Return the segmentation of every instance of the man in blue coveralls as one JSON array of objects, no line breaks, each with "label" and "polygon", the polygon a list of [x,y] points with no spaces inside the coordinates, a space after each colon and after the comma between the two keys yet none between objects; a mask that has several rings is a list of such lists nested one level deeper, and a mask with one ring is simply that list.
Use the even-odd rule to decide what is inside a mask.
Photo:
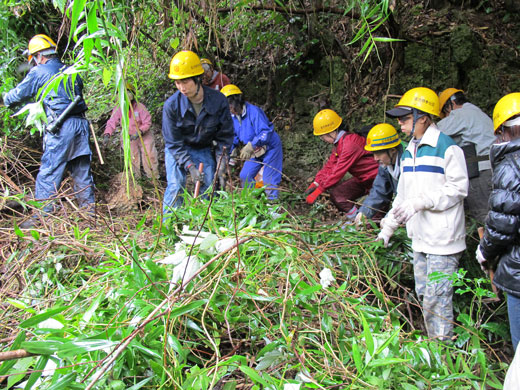
[{"label": "man in blue coveralls", "polygon": [[230,84],[223,87],[221,91],[228,99],[234,123],[235,137],[233,144],[233,149],[237,148],[240,143],[244,144],[240,152],[240,157],[246,160],[240,173],[240,178],[242,185],[254,186],[255,182],[255,177],[263,166],[263,176],[263,181],[267,188],[266,192],[269,199],[277,199],[279,191],[277,187],[281,181],[282,175],[283,152],[280,138],[274,130],[274,126],[268,119],[262,109],[250,103],[246,102],[240,89],[236,85]]},{"label": "man in blue coveralls", "polygon": [[[82,97],[83,84],[80,77],[76,76],[73,87],[71,78],[61,82],[57,90],[53,89],[43,98],[43,104],[49,125],[56,121],[78,95],[79,97],[75,106],[53,132],[45,131],[43,143],[44,152],[42,157],[40,169],[36,179],[35,197],[39,200],[47,200],[55,197],[63,179],[66,170],[69,170],[74,181],[74,188],[79,205],[85,208],[90,212],[94,212],[95,201],[94,196],[94,184],[90,168],[91,152],[89,145],[89,123],[85,117],[86,105]],[[57,57],[55,41],[43,34],[38,34],[31,39],[28,46],[28,61],[35,65],[26,76],[23,81],[5,95],[4,100],[5,105],[9,107],[24,103],[37,96],[41,88],[54,78],[62,74],[66,67]],[[33,227],[36,222],[36,218],[32,218],[19,225],[23,228]],[[54,210],[53,202],[48,202],[43,206],[44,215]]]},{"label": "man in blue coveralls", "polygon": [[[216,163],[220,161],[218,176],[221,181],[225,175],[227,159],[233,140],[233,125],[227,101],[224,95],[217,91],[202,85],[202,75],[204,71],[198,56],[193,51],[181,51],[172,58],[170,66],[169,78],[173,79],[178,90],[165,103],[163,109],[163,121],[162,130],[165,143],[165,162],[168,182],[163,201],[163,212],[164,216],[182,204],[182,196],[178,193],[185,188],[187,172],[195,182],[201,181],[201,194],[212,184],[215,175]],[[203,172],[199,173],[197,168],[202,161],[204,165]],[[215,153],[213,153],[213,144],[215,144]]]}]

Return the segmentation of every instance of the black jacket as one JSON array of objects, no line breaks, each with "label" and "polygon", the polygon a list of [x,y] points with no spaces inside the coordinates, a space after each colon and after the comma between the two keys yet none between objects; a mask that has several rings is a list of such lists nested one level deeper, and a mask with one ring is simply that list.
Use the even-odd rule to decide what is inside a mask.
[{"label": "black jacket", "polygon": [[486,220],[484,235],[480,242],[482,254],[496,269],[494,281],[497,287],[515,296],[520,298],[520,138],[510,142],[493,145],[490,151],[490,156],[493,172],[493,189],[489,201],[490,210]]}]

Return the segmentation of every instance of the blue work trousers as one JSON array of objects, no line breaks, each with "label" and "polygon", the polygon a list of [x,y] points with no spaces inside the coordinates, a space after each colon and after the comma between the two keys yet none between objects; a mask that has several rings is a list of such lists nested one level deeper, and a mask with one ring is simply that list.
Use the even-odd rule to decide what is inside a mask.
[{"label": "blue work trousers", "polygon": [[[165,147],[165,161],[167,177],[167,187],[164,195],[163,204],[163,215],[167,214],[171,208],[177,208],[181,206],[183,202],[182,193],[186,186],[186,178],[187,172],[184,166],[181,167],[169,149]],[[203,169],[204,179],[201,184],[200,193],[204,193],[209,188],[213,181],[215,173],[215,160],[211,148],[207,148],[197,149],[185,146],[191,159],[197,169],[201,161],[204,165]]]},{"label": "blue work trousers", "polygon": [[240,178],[242,185],[252,187],[255,183],[255,178],[262,167],[264,167],[263,176],[263,181],[266,188],[266,192],[268,199],[277,199],[279,194],[278,186],[281,182],[282,176],[283,154],[281,144],[277,147],[268,149],[266,153],[258,158],[249,159],[244,164],[240,174]]},{"label": "blue work trousers", "polygon": [[510,330],[512,339],[513,347],[516,350],[520,341],[520,298],[517,297],[511,294],[507,294],[507,302]]},{"label": "blue work trousers", "polygon": [[[51,165],[47,164],[42,157],[42,164],[36,179],[35,195],[37,199],[41,200],[53,198],[56,194],[65,174],[68,169],[74,181],[74,190],[76,194],[76,198],[80,207],[88,207],[93,206],[95,202],[94,193],[94,185],[90,167],[91,155],[84,155],[75,158],[70,161],[63,161],[59,164]],[[52,212],[54,208],[53,202],[49,202],[41,209],[46,212]]]},{"label": "blue work trousers", "polygon": [[[88,121],[82,118],[68,118],[57,135],[46,134],[44,138],[44,151],[39,172],[36,179],[35,197],[39,200],[51,199],[56,196],[66,171],[70,172],[74,182],[74,190],[80,207],[93,207],[95,202],[94,191],[94,183],[90,168],[91,158],[91,153],[89,145],[89,132]],[[51,213],[55,206],[50,202],[43,207],[43,211]]]}]

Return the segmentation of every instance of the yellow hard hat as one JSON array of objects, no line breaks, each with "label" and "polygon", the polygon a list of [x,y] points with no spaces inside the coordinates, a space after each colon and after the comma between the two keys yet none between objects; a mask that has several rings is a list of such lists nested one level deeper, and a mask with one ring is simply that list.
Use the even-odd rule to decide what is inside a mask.
[{"label": "yellow hard hat", "polygon": [[342,122],[341,117],[334,111],[330,109],[324,109],[317,113],[313,121],[314,135],[318,136],[330,133],[338,128]]},{"label": "yellow hard hat", "polygon": [[57,46],[55,42],[51,38],[44,34],[35,35],[29,42],[27,51],[29,63],[32,59],[34,54],[43,50],[50,49],[55,52]]},{"label": "yellow hard hat", "polygon": [[419,87],[408,90],[401,98],[395,108],[387,111],[388,116],[399,117],[411,113],[411,109],[408,113],[406,108],[414,108],[423,112],[437,116],[439,116],[440,112],[439,99],[436,93],[431,89],[424,87]]},{"label": "yellow hard hat", "polygon": [[227,97],[229,96],[238,94],[242,94],[242,92],[236,85],[232,84],[229,84],[225,86],[219,91],[222,93]]},{"label": "yellow hard hat", "polygon": [[170,63],[169,78],[176,80],[189,78],[191,77],[200,75],[204,73],[199,57],[194,52],[190,51],[181,51],[174,55]]},{"label": "yellow hard hat", "polygon": [[446,103],[455,93],[460,92],[464,92],[463,90],[454,88],[447,88],[439,94],[439,99],[440,117],[442,117],[442,119],[445,115],[442,111],[443,108]]},{"label": "yellow hard hat", "polygon": [[505,96],[500,99],[495,106],[493,113],[493,121],[495,133],[500,126],[506,121],[512,117],[520,114],[520,92],[515,92],[517,93],[512,93]]},{"label": "yellow hard hat", "polygon": [[397,146],[401,143],[399,136],[396,130],[392,125],[386,123],[382,123],[374,126],[369,132],[367,136],[366,141],[365,150],[372,152],[374,151],[385,150],[390,149]]},{"label": "yellow hard hat", "polygon": [[208,59],[207,58],[203,58],[199,61],[201,61],[201,64],[207,64],[211,66],[213,66],[212,62]]}]

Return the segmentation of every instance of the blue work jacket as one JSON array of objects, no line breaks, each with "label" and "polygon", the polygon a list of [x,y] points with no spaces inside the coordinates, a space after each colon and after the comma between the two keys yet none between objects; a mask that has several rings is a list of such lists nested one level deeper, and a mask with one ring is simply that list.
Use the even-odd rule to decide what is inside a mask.
[{"label": "blue work jacket", "polygon": [[240,142],[244,144],[251,142],[253,147],[261,147],[265,146],[268,149],[281,148],[281,141],[278,135],[274,130],[274,125],[270,122],[261,108],[246,101],[245,106],[246,106],[245,115],[241,116],[240,121],[237,116],[233,115],[233,120],[235,132],[235,135],[232,149],[237,148]]},{"label": "blue work jacket", "polygon": [[[67,68],[58,58],[51,58],[44,64],[37,65],[31,69],[22,82],[5,95],[4,102],[7,107],[25,103],[37,96],[39,90],[56,75]],[[56,119],[61,114],[77,95],[82,96],[83,83],[80,76],[76,74],[74,86],[74,91],[72,91],[72,77],[68,78],[67,87],[62,82],[59,86],[57,91],[53,90],[44,98],[43,103],[48,120]],[[78,103],[73,111],[69,116],[73,116],[81,114],[87,110],[87,106],[82,98]]]},{"label": "blue work jacket", "polygon": [[[86,103],[82,98],[63,123],[59,131],[55,134],[45,133],[43,145],[45,151],[52,154],[51,158],[42,157],[42,168],[53,170],[64,162],[71,161],[77,157],[91,154],[89,143],[89,130],[88,123],[83,114],[87,109]],[[37,96],[39,90],[56,75],[67,68],[58,58],[51,58],[45,63],[33,67],[22,81],[14,88],[7,93],[3,102],[10,107],[25,103]],[[66,85],[61,82],[57,90],[51,90],[43,100],[43,105],[49,122],[57,119],[77,95],[82,96],[83,83],[79,75],[76,75],[74,82],[74,90],[72,90],[72,77],[68,77]]]},{"label": "blue work jacket", "polygon": [[[381,164],[378,169],[378,172],[370,191],[359,210],[362,213],[368,218],[372,218],[380,210],[385,210],[391,203],[394,195],[397,191],[398,180],[393,178],[386,167]],[[397,157],[397,161],[400,161],[403,151],[400,147]]]},{"label": "blue work jacket", "polygon": [[169,149],[179,165],[187,169],[191,162],[189,154],[185,145],[198,149],[213,147],[213,141],[216,141],[216,153],[218,157],[226,146],[226,154],[229,154],[233,139],[233,125],[227,99],[221,92],[203,86],[204,90],[204,97],[201,110],[198,116],[188,98],[178,91],[165,102],[163,109],[163,116],[162,131],[165,143],[165,148]]}]

